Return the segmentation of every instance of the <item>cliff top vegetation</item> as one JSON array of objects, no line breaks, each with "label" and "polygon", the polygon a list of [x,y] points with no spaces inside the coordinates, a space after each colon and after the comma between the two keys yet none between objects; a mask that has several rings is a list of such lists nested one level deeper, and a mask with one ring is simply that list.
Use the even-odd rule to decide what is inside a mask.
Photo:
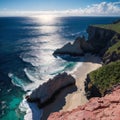
[{"label": "cliff top vegetation", "polygon": [[118,33],[120,33],[120,21],[119,21],[117,22],[116,22],[112,24],[107,24],[95,25],[91,25],[93,26],[101,28],[108,29],[114,31]]}]

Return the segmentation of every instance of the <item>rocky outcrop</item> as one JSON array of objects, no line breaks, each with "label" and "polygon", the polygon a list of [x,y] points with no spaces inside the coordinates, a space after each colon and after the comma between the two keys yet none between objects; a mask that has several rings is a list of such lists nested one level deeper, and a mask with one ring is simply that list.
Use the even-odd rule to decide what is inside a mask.
[{"label": "rocky outcrop", "polygon": [[113,62],[119,60],[120,60],[120,35],[118,34],[116,34],[111,40],[110,45],[108,46],[110,46],[103,56],[103,61],[106,65],[107,64],[111,62]]},{"label": "rocky outcrop", "polygon": [[84,55],[86,53],[91,53],[91,52],[95,54],[98,54],[103,57],[105,53],[109,48],[110,47],[116,43],[116,38],[113,36],[117,36],[117,40],[118,39],[120,38],[120,34],[112,30],[103,28],[101,25],[101,27],[99,26],[92,25],[90,26],[89,26],[87,30],[88,36],[88,40],[84,40],[86,39],[83,37],[78,37],[73,44],[69,43],[62,47],[63,48],[57,49],[54,53],[54,55],[59,54],[68,54],[73,56],[77,56]]},{"label": "rocky outcrop", "polygon": [[107,95],[101,98],[98,97],[90,99],[89,102],[82,106],[80,106],[77,108],[71,111],[63,112],[57,112],[53,113],[49,116],[48,120],[120,120],[120,85],[119,85],[113,89],[111,94],[107,94]]},{"label": "rocky outcrop", "polygon": [[89,44],[88,43],[85,39],[84,37],[78,37],[73,44],[69,43],[68,43],[61,48],[56,50],[54,53],[54,55],[57,54],[68,54],[73,56],[77,56],[84,55],[85,52],[89,52],[92,51],[92,46]]},{"label": "rocky outcrop", "polygon": [[89,75],[88,73],[85,83],[85,90],[87,99],[89,99],[93,97],[101,97],[102,96],[99,90],[95,85],[91,84],[91,80],[89,76]]},{"label": "rocky outcrop", "polygon": [[113,51],[110,55],[110,53],[104,54],[103,58],[103,62],[106,64],[111,63],[109,62],[113,62],[119,60],[120,60],[120,53],[118,53],[114,51],[114,53]]},{"label": "rocky outcrop", "polygon": [[52,79],[50,79],[45,83],[41,85],[33,91],[30,95],[31,96],[26,96],[26,98],[28,101],[29,102],[37,102],[39,106],[40,107],[45,106],[43,105],[47,105],[47,103],[49,103],[57,93],[58,92],[62,89],[71,85],[75,84],[75,80],[72,76],[67,74],[68,73],[61,73],[63,74],[59,74]]},{"label": "rocky outcrop", "polygon": [[90,43],[94,49],[95,54],[96,53],[100,53],[102,56],[108,48],[110,44],[109,42],[110,42],[113,37],[116,33],[116,32],[102,28],[94,26],[89,26],[87,30],[88,35],[89,33],[88,39],[88,43]]}]

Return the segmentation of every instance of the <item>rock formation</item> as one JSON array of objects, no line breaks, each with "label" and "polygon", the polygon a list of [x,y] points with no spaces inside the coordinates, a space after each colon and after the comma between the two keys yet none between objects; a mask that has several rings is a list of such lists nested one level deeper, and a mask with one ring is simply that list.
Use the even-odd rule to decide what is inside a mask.
[{"label": "rock formation", "polygon": [[61,48],[56,50],[54,53],[55,54],[68,54],[74,56],[79,56],[84,54],[84,52],[90,52],[92,50],[92,46],[86,42],[85,38],[83,37],[78,37],[74,42],[73,44],[69,43],[68,43]]},{"label": "rock formation", "polygon": [[101,98],[98,97],[90,99],[89,102],[82,106],[80,106],[77,108],[71,111],[63,112],[57,112],[53,113],[49,116],[48,120],[120,120],[120,85],[119,85],[113,89],[111,94],[107,94],[107,95]]},{"label": "rock formation", "polygon": [[113,53],[112,51],[112,54],[107,53],[109,54],[104,54],[103,58],[103,62],[106,64],[107,64],[114,61],[120,60],[120,53],[118,53],[114,51]]},{"label": "rock formation", "polygon": [[47,101],[48,102],[54,97],[57,92],[66,87],[71,85],[75,84],[75,80],[72,76],[67,74],[68,73],[61,73],[63,74],[59,74],[52,79],[50,79],[45,83],[41,85],[33,91],[30,95],[31,96],[26,96],[26,99],[30,102],[37,102],[40,108],[41,107],[45,105],[47,105]]},{"label": "rock formation", "polygon": [[116,34],[111,40],[109,43],[109,47],[110,46],[103,56],[103,61],[106,65],[107,64],[111,62],[115,62],[114,61],[120,60],[120,51],[119,53],[120,49],[120,35],[118,34]]},{"label": "rock formation", "polygon": [[[111,30],[112,29],[107,29],[106,27],[106,29],[99,26],[100,27],[96,26],[92,25],[94,26],[89,26],[87,30],[88,35],[89,33],[88,39],[88,43],[90,43],[94,50],[93,51],[94,53],[98,53],[99,55],[103,57],[108,55],[108,54],[106,55],[106,52],[108,49],[119,41],[120,41],[120,34],[115,31]],[[105,62],[107,61],[103,58],[104,59],[103,62]],[[113,58],[114,59],[113,57],[111,60],[111,62]],[[112,57],[111,54],[110,56]]]},{"label": "rock formation", "polygon": [[104,49],[109,47],[109,43],[110,41],[116,33],[117,32],[115,32],[111,30],[109,30],[102,28],[94,26],[89,26],[87,30],[88,35],[89,34],[88,38],[88,42],[91,43],[92,47],[93,45],[94,51],[94,52],[98,53],[102,53],[100,52],[105,53],[103,52],[107,49]]},{"label": "rock formation", "polygon": [[55,54],[67,54],[77,56],[75,55],[81,56],[79,55],[84,55],[86,53],[90,52],[94,53],[98,53],[103,56],[105,52],[112,44],[111,45],[111,40],[116,34],[116,32],[111,30],[109,30],[102,28],[94,26],[89,26],[87,30],[87,32],[89,36],[88,35],[88,40],[86,41],[84,37],[78,37],[73,44],[69,43],[65,45],[61,48],[56,50],[54,53]]}]

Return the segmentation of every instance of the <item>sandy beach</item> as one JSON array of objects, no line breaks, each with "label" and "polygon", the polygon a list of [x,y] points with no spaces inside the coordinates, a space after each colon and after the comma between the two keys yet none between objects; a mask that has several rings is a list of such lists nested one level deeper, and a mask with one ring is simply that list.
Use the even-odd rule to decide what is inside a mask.
[{"label": "sandy beach", "polygon": [[49,105],[44,108],[43,116],[42,120],[46,120],[46,119],[49,115],[51,112],[64,111],[68,111],[73,109],[77,107],[86,103],[87,101],[87,99],[85,95],[84,86],[84,82],[87,76],[87,74],[94,70],[95,70],[100,67],[102,66],[100,58],[93,55],[87,54],[84,58],[84,62],[78,67],[77,68],[73,73],[70,73],[75,77],[76,81],[76,87],[74,86],[72,86],[61,91],[59,95],[57,95],[55,101]]},{"label": "sandy beach", "polygon": [[73,92],[75,93],[69,94],[65,97],[66,102],[65,106],[63,106],[62,110],[59,111],[68,111],[73,109],[79,106],[79,105],[83,105],[84,104],[88,101],[85,95],[84,87],[84,83],[88,73],[90,73],[92,71],[96,70],[97,68],[101,67],[101,60],[97,57],[87,54],[85,57],[85,62],[83,62],[82,66],[78,67],[76,71],[72,73],[73,77],[74,75],[76,80],[77,91]]}]

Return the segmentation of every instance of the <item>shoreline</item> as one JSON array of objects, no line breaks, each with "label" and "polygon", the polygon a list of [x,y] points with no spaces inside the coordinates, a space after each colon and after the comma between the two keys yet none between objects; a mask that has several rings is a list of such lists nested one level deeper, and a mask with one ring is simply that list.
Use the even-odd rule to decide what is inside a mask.
[{"label": "shoreline", "polygon": [[43,108],[43,115],[42,120],[46,120],[47,118],[50,114],[50,113],[54,112],[63,111],[69,111],[76,108],[77,107],[84,104],[88,101],[85,95],[84,86],[84,82],[87,76],[87,74],[94,70],[95,70],[100,67],[102,66],[100,58],[96,56],[90,54],[86,54],[84,57],[84,59],[83,63],[78,66],[77,67],[72,73],[71,71],[71,75],[75,77],[77,90],[75,92],[73,86],[66,88],[63,90],[62,91],[58,96],[57,94],[55,101],[47,106]]},{"label": "shoreline", "polygon": [[[78,67],[76,71],[75,71],[70,75],[75,76],[76,81],[77,91],[73,92],[75,93],[69,94],[65,97],[66,101],[65,107],[64,105],[62,110],[59,111],[69,111],[76,108],[81,105],[83,105],[88,102],[88,100],[85,95],[86,94],[84,88],[85,87],[84,84],[85,81],[88,73],[90,73],[90,72],[95,70],[102,66],[101,64],[101,60],[99,59],[100,58],[93,55],[87,54],[85,57],[85,61],[83,62],[81,66]],[[93,61],[93,63],[91,62],[87,62],[89,61]],[[80,101],[78,102],[75,101]]]}]

